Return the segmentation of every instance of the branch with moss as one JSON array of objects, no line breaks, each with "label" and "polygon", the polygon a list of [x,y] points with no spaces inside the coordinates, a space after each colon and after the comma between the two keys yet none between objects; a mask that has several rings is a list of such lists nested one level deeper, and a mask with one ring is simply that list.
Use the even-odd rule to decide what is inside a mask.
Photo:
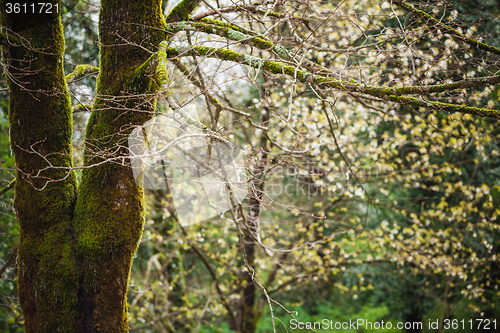
[{"label": "branch with moss", "polygon": [[[442,30],[442,32],[447,33],[456,38],[475,48],[498,54],[500,55],[500,50],[498,48],[468,37],[464,34],[448,25],[445,24],[440,21],[424,11],[416,9],[415,7],[405,2],[398,0],[392,1],[398,6],[413,14],[423,20],[426,20]],[[429,30],[429,25],[425,27]]]},{"label": "branch with moss", "polygon": [[3,188],[0,192],[0,196],[1,196],[7,192],[14,187],[16,179],[13,180]]},{"label": "branch with moss", "polygon": [[87,74],[94,75],[98,73],[99,72],[99,68],[100,67],[91,65],[81,64],[82,65],[77,65],[74,69],[70,74],[66,75],[66,81],[68,82],[72,82],[77,80],[87,75]]},{"label": "branch with moss", "polygon": [[14,246],[13,246],[12,250],[9,255],[6,261],[2,267],[0,267],[0,276],[3,275],[3,274],[6,270],[13,262],[17,254],[17,251],[19,246],[19,242],[18,240]]},{"label": "branch with moss", "polygon": [[174,34],[180,31],[195,31],[218,35],[250,46],[254,46],[262,50],[273,51],[281,57],[285,59],[291,59],[287,52],[282,46],[278,45],[267,39],[260,36],[250,35],[249,32],[242,29],[232,24],[219,24],[223,22],[214,21],[209,23],[201,22],[179,22],[167,24],[166,28],[167,34]]},{"label": "branch with moss", "polygon": [[420,100],[414,97],[407,97],[391,95],[389,96],[384,96],[383,99],[389,101],[394,102],[400,104],[411,105],[425,108],[429,108],[441,111],[452,113],[456,112],[469,114],[476,115],[483,117],[490,117],[500,119],[500,110],[487,109],[483,108],[474,107],[463,105],[440,102]]},{"label": "branch with moss", "polygon": [[92,108],[92,105],[88,104],[76,104],[78,105],[73,105],[73,113],[86,112],[91,112]]},{"label": "branch with moss", "polygon": [[281,57],[285,59],[289,59],[291,58],[286,49],[281,46],[276,44],[270,40],[252,31],[239,26],[233,23],[229,23],[214,19],[204,18],[200,22],[188,21],[183,21],[168,23],[165,28],[167,40],[175,34],[181,31],[193,31],[216,35],[236,41],[243,44],[256,47],[262,50],[273,51]]},{"label": "branch with moss", "polygon": [[[283,59],[286,60],[291,60],[293,57],[289,54],[288,50],[259,34],[253,31],[241,27],[233,23],[227,23],[219,20],[204,18],[200,20],[214,26],[212,27],[203,26],[197,30],[197,26],[195,22],[190,21],[186,22],[179,22],[181,25],[185,23],[184,27],[188,29],[192,29],[191,24],[195,23],[195,30],[199,32],[204,32],[208,34],[214,34],[234,40],[242,44],[245,44],[266,51],[273,51]],[[336,49],[328,49],[328,52],[339,53],[345,53],[354,52],[360,49],[370,47],[385,42],[385,40],[379,42],[354,48]],[[331,72],[326,68],[307,59],[303,59],[304,67],[309,69],[326,73]],[[307,49],[322,51],[323,49],[314,47],[307,44]],[[302,39],[299,43],[304,44],[306,43]]]},{"label": "branch with moss", "polygon": [[[253,36],[257,36],[260,35],[256,32],[245,28],[234,23],[234,22],[230,23],[226,22],[216,19],[206,18],[204,18],[199,21],[204,22],[222,27],[227,27],[244,33]],[[188,21],[191,22],[193,21]]]},{"label": "branch with moss", "polygon": [[437,102],[427,102],[421,101],[415,98],[400,97],[404,95],[416,95],[445,92],[460,89],[473,87],[494,85],[500,82],[500,76],[493,76],[463,80],[439,85],[417,86],[389,87],[377,87],[355,82],[338,80],[334,78],[315,75],[309,72],[301,70],[294,66],[286,65],[282,62],[272,61],[259,58],[227,49],[197,46],[192,48],[173,47],[169,47],[166,52],[168,58],[175,58],[187,56],[202,56],[240,63],[261,70],[265,70],[277,75],[282,74],[290,76],[303,83],[309,83],[320,88],[329,88],[342,91],[360,93],[385,99],[397,103],[414,105],[422,107],[453,112],[469,113],[486,117],[500,118],[500,110],[470,107],[465,105],[459,105]]},{"label": "branch with moss", "polygon": [[159,64],[156,70],[156,76],[157,78],[160,82],[162,84],[166,83],[168,80],[167,70],[165,65],[167,58],[166,49],[168,45],[167,41],[162,41],[164,42],[160,43],[159,50],[157,53],[157,59],[159,63]]},{"label": "branch with moss", "polygon": [[166,23],[171,23],[175,22],[184,21],[188,18],[189,14],[198,6],[201,1],[202,0],[183,0],[175,6],[170,12],[165,19]]}]

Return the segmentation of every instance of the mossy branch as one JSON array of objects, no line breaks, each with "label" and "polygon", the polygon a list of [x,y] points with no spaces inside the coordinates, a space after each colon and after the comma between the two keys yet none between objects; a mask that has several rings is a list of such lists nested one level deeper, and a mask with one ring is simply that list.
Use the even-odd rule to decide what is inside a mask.
[{"label": "mossy branch", "polygon": [[[443,23],[429,14],[424,11],[416,9],[415,7],[405,2],[397,0],[392,1],[398,6],[404,9],[422,19],[424,19],[432,23],[444,32],[449,34],[466,43],[474,48],[480,49],[500,55],[500,50],[498,48],[468,37],[464,34],[453,28]],[[428,30],[429,26],[426,27]]]},{"label": "mossy branch", "polygon": [[88,104],[78,104],[73,106],[73,113],[84,112],[91,112],[92,108],[92,105]]},{"label": "mossy branch", "polygon": [[18,240],[14,246],[13,246],[12,250],[3,266],[1,267],[0,268],[0,276],[4,273],[7,268],[11,265],[15,258],[17,254],[17,251],[19,246],[19,242]]},{"label": "mossy branch", "polygon": [[189,14],[196,8],[201,1],[202,0],[183,0],[175,6],[167,16],[165,20],[168,24],[169,23],[184,21],[188,18]]},{"label": "mossy branch", "polygon": [[159,63],[158,60],[158,54],[156,53],[150,56],[146,61],[135,70],[133,75],[139,77],[150,75],[155,72],[157,68]]},{"label": "mossy branch", "polygon": [[471,107],[467,106],[436,102],[429,102],[419,101],[417,98],[401,97],[403,95],[408,95],[437,93],[472,87],[493,85],[500,82],[500,76],[493,76],[463,80],[445,84],[422,86],[390,87],[377,87],[354,82],[337,80],[338,79],[316,75],[304,70],[280,62],[267,60],[259,58],[227,49],[198,46],[190,48],[183,48],[175,47],[167,48],[167,58],[173,58],[187,56],[204,56],[244,64],[254,68],[268,71],[274,74],[284,74],[295,78],[300,82],[312,84],[322,88],[328,88],[345,91],[365,94],[381,98],[402,104],[409,104],[423,107],[455,112],[469,113],[484,116],[498,118],[500,114],[500,110],[495,110]]},{"label": "mossy branch", "polygon": [[[288,51],[288,50],[281,46],[262,36],[257,35],[255,32],[245,29],[233,24],[207,18],[203,18],[200,22],[187,21],[183,22],[178,22],[166,25],[167,34],[172,35],[180,31],[192,31],[201,32],[218,35],[258,49],[266,51],[272,51],[281,58],[285,60],[293,60]],[[328,69],[320,65],[309,60],[305,59],[303,64],[306,69],[316,71],[320,70],[324,73],[329,73]],[[334,50],[340,52],[350,52],[356,50]]]},{"label": "mossy branch", "polygon": [[160,43],[159,49],[156,53],[152,54],[149,58],[132,73],[132,81],[130,82],[135,82],[140,85],[141,84],[136,82],[142,82],[146,79],[151,78],[156,83],[159,88],[161,85],[166,83],[168,79],[167,72],[165,65],[167,58],[166,51],[168,43],[164,41]]},{"label": "mossy branch", "polygon": [[167,33],[176,33],[180,31],[194,31],[203,32],[209,34],[215,34],[247,45],[256,47],[262,50],[273,51],[281,57],[285,59],[291,59],[286,50],[286,49],[279,45],[277,45],[271,41],[263,37],[250,35],[247,31],[243,31],[239,27],[229,24],[218,24],[218,22],[212,22],[215,24],[210,24],[203,22],[190,22],[179,22],[167,24],[166,29]]},{"label": "mossy branch", "polygon": [[14,187],[16,179],[13,180],[3,188],[0,192],[0,196],[1,196],[7,192],[12,188]]},{"label": "mossy branch", "polygon": [[426,101],[420,100],[414,97],[404,97],[400,96],[390,95],[391,96],[386,96],[382,99],[400,104],[411,105],[425,108],[429,108],[441,111],[452,113],[456,112],[469,114],[476,115],[483,117],[490,117],[500,119],[500,110],[496,110],[474,107],[463,105],[431,101]]},{"label": "mossy branch", "polygon": [[82,64],[83,65],[78,65],[74,68],[73,72],[67,75],[66,76],[66,81],[69,82],[75,81],[85,75],[90,74],[97,74],[99,70],[99,67],[97,66]]},{"label": "mossy branch", "polygon": [[[226,27],[234,30],[239,31],[252,36],[257,36],[258,34],[257,33],[253,31],[240,26],[234,23],[230,23],[226,22],[216,19],[206,18],[204,18],[199,21],[215,25],[222,27]],[[188,21],[191,22],[193,21]]]},{"label": "mossy branch", "polygon": [[160,85],[164,84],[168,81],[168,77],[166,67],[167,56],[166,51],[168,43],[164,41],[160,43],[159,50],[157,53],[157,59],[158,65],[156,69],[156,76],[158,81]]}]

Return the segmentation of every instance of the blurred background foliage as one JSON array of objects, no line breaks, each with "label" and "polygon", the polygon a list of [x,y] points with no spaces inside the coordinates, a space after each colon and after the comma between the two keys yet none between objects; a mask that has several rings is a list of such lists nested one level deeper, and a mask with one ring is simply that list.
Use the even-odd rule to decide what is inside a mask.
[{"label": "blurred background foliage", "polygon": [[[193,58],[185,63],[190,72],[200,68],[213,83],[211,93],[226,104],[250,114],[253,123],[268,127],[267,133],[248,125],[243,118],[229,112],[220,115],[219,125],[233,141],[244,147],[249,170],[255,174],[261,166],[268,171],[262,177],[257,240],[242,242],[228,213],[185,227],[179,226],[169,192],[155,189],[147,192],[147,220],[141,244],[135,258],[129,292],[130,332],[231,332],[231,317],[241,325],[244,313],[253,313],[258,323],[256,333],[273,332],[273,320],[278,332],[285,332],[293,314],[302,323],[327,319],[341,322],[359,318],[374,322],[424,322],[448,319],[500,318],[499,222],[500,184],[499,121],[470,115],[453,115],[406,106],[360,100],[357,95],[337,94],[333,104],[317,98],[316,92],[304,86],[290,99],[295,84],[287,78],[258,75],[247,68],[228,69],[221,85],[212,74],[215,62],[199,63]],[[424,35],[408,35],[412,45],[432,60],[427,63],[416,61],[404,50],[388,53],[330,54],[326,51],[308,55],[329,69],[347,63],[348,75],[358,79],[357,69],[382,84],[426,84],[471,76],[486,76],[498,73],[498,58],[484,58],[484,53],[454,44],[450,37],[432,29]],[[399,10],[396,15],[376,16],[389,5],[381,1],[343,1],[346,11],[333,25],[317,26],[317,45],[356,46],[380,40],[392,28],[418,29],[418,23]],[[418,1],[413,4],[456,27],[483,37],[483,41],[500,47],[500,2],[492,1]],[[99,65],[96,1],[65,1],[61,15],[66,35],[66,70],[69,74],[77,64]],[[15,261],[0,276],[0,332],[23,332],[22,317],[16,296]],[[13,190],[0,195],[0,268],[15,249],[19,231],[12,208]],[[172,96],[196,110],[203,122],[208,123],[205,96],[172,65],[170,71]],[[0,90],[0,189],[14,180],[14,163],[8,143],[8,96],[5,89]],[[443,93],[441,98],[500,110],[498,86]],[[91,74],[69,85],[74,104],[92,104],[96,77]],[[74,113],[74,145],[75,165],[81,165],[84,132],[89,113],[83,110]],[[242,244],[255,253],[252,265],[261,284],[276,303],[271,303],[260,289],[250,290],[242,253]],[[352,39],[354,21],[363,17],[362,13],[370,13],[364,36]],[[284,23],[272,27],[286,45],[294,36]],[[325,10],[341,6],[341,2],[315,1],[315,7]],[[251,311],[244,309],[250,296],[256,298]],[[253,209],[249,196],[242,205],[246,212]],[[330,129],[324,111],[332,115],[335,127]],[[281,147],[294,147],[303,154],[291,154]],[[243,74],[255,74],[255,80],[238,80]],[[304,9],[298,6],[289,15],[301,16]],[[177,2],[164,1],[166,12]],[[396,46],[405,40],[401,37],[389,41]],[[292,115],[288,124],[282,120],[289,111]],[[293,8],[293,4],[285,1],[282,7]],[[355,332],[382,331],[360,329]]]}]

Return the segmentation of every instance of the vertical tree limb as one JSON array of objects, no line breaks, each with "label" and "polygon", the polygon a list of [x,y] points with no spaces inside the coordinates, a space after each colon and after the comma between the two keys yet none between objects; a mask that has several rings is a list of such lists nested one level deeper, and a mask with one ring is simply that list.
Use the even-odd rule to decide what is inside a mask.
[{"label": "vertical tree limb", "polygon": [[86,152],[84,163],[89,166],[107,159],[122,156],[125,160],[120,164],[110,162],[84,169],[75,212],[75,226],[78,266],[81,272],[79,279],[80,287],[78,291],[80,323],[81,332],[124,332],[128,331],[127,312],[127,290],[132,260],[141,238],[145,217],[144,191],[138,186],[128,160],[128,136],[134,127],[142,125],[154,116],[156,96],[161,84],[156,78],[165,75],[158,61],[162,54],[154,54],[158,49],[164,37],[161,31],[165,25],[160,0],[102,0],[101,4],[99,24],[100,45],[100,66],[97,84],[97,96],[86,132]]},{"label": "vertical tree limb", "polygon": [[[9,37],[3,45],[3,54],[10,94],[9,105],[10,141],[16,164],[16,174],[14,206],[20,226],[20,234],[18,254],[19,271],[18,280],[19,297],[25,321],[25,332],[76,332],[76,305],[77,275],[71,234],[73,211],[76,198],[76,178],[74,173],[69,171],[72,166],[72,112],[63,69],[64,37],[59,13],[54,10],[50,13],[7,13],[5,1],[1,1],[1,24],[22,43],[16,44]],[[61,1],[50,1],[51,6],[61,8]],[[27,7],[37,3],[28,0]],[[55,166],[60,169],[46,167]]]}]

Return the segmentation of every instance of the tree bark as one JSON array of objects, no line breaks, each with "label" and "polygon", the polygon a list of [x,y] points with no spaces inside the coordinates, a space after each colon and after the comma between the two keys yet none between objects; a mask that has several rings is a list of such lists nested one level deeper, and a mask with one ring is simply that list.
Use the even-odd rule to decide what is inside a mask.
[{"label": "tree bark", "polygon": [[[18,285],[20,302],[23,309],[26,332],[75,332],[77,274],[72,235],[72,220],[76,194],[76,179],[74,173],[69,171],[72,166],[72,112],[63,69],[64,39],[60,16],[53,9],[52,14],[6,13],[6,2],[2,1],[1,21],[7,38],[3,40],[3,55],[10,92],[9,115],[11,147],[16,161],[17,175],[14,206],[20,226],[19,263]],[[51,165],[62,169],[46,168]]]},{"label": "tree bark", "polygon": [[132,259],[142,235],[144,220],[144,194],[136,182],[128,160],[91,166],[107,159],[128,156],[127,139],[134,126],[139,126],[152,118],[156,102],[155,93],[160,89],[154,77],[148,76],[148,59],[152,54],[146,50],[156,51],[164,36],[162,29],[165,24],[161,9],[161,0],[102,0],[101,5],[99,23],[100,44],[100,69],[97,86],[97,96],[87,128],[85,164],[92,167],[84,169],[74,219],[77,247],[77,260],[80,271],[78,292],[79,326],[83,332],[122,332],[128,330],[127,317],[127,290]]},{"label": "tree bark", "polygon": [[98,95],[87,127],[85,169],[77,192],[76,178],[72,168],[72,111],[63,68],[64,38],[60,17],[55,8],[61,9],[61,1],[52,1],[52,13],[29,13],[32,4],[38,9],[38,2],[26,2],[27,14],[21,5],[20,13],[6,12],[6,1],[2,0],[3,53],[10,93],[10,109],[9,114],[11,145],[16,160],[15,209],[21,227],[19,249],[19,295],[27,332],[124,332],[128,330],[127,317],[127,291],[131,262],[141,237],[144,220],[144,198],[142,190],[137,185],[128,161],[124,158],[120,164],[105,161],[109,158],[127,157],[127,136],[136,125],[141,125],[153,116],[156,100],[154,95],[161,85],[151,72],[152,55],[165,37],[163,30],[165,23],[161,8],[161,0],[101,0],[100,25],[101,59],[97,90]]},{"label": "tree bark", "polygon": [[[257,164],[255,172],[254,180],[252,181],[251,190],[249,197],[249,210],[250,216],[248,220],[248,227],[250,230],[244,230],[244,253],[250,267],[255,267],[255,241],[251,234],[255,237],[259,234],[259,218],[261,210],[261,203],[263,198],[264,186],[264,171],[267,160],[268,152],[266,133],[261,133],[259,148],[262,155]],[[245,275],[246,284],[243,290],[241,309],[241,333],[255,333],[257,329],[257,324],[260,318],[261,312],[256,301],[257,288],[248,271]],[[265,127],[269,119],[269,109],[266,107],[263,111],[261,117],[261,122]],[[264,89],[264,95],[268,91]]]}]

